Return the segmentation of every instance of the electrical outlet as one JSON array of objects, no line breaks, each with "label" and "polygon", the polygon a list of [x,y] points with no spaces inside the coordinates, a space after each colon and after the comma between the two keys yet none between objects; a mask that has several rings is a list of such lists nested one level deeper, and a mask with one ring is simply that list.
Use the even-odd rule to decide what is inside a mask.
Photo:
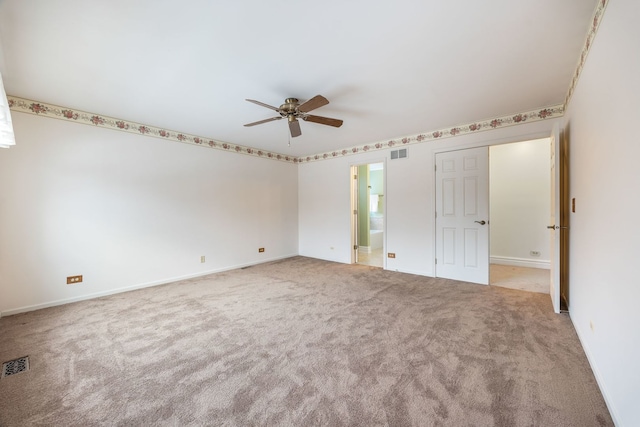
[{"label": "electrical outlet", "polygon": [[265,248],[260,248],[259,247],[258,252],[261,253],[265,252]]},{"label": "electrical outlet", "polygon": [[76,276],[68,276],[67,279],[67,284],[75,284],[80,283],[83,281],[83,277],[82,275],[78,275]]},{"label": "electrical outlet", "polygon": [[396,254],[394,253],[388,253],[388,258],[396,258]]},{"label": "electrical outlet", "polygon": [[531,252],[530,250],[530,255],[533,256],[540,256],[540,251],[538,251],[532,250]]},{"label": "electrical outlet", "polygon": [[205,263],[205,257],[204,255],[200,257],[200,261],[201,263]]}]

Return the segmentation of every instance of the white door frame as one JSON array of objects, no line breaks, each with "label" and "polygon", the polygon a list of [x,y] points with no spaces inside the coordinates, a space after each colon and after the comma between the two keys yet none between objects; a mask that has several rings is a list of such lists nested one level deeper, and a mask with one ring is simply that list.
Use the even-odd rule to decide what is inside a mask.
[{"label": "white door frame", "polygon": [[551,248],[550,255],[550,294],[553,308],[555,313],[560,313],[560,301],[561,295],[560,290],[561,276],[560,272],[561,268],[560,258],[561,254],[561,227],[565,227],[561,222],[561,213],[560,215],[562,201],[560,197],[561,171],[561,143],[559,126],[555,125],[551,135],[550,153],[551,173],[551,202],[550,223],[549,227]]},{"label": "white door frame", "polygon": [[[382,204],[384,212],[383,221],[383,254],[386,254],[387,240],[387,160],[385,156],[384,158],[374,158],[369,161],[349,163],[350,206],[351,236],[350,246],[351,256],[351,264],[357,263],[357,251],[353,249],[357,242],[357,219],[354,210],[357,209],[357,179],[355,185],[353,177],[354,173],[357,175],[357,168],[361,166],[379,163],[383,163],[383,188],[384,196],[382,199]],[[383,255],[383,269],[387,270],[387,258]]]},{"label": "white door frame", "polygon": [[357,211],[359,198],[358,171],[358,165],[350,165],[350,174],[349,178],[350,192],[350,218],[351,229],[350,227],[351,235],[350,246],[351,260],[351,264],[354,264],[358,262],[358,252],[357,248],[359,223],[358,222],[358,215]]}]

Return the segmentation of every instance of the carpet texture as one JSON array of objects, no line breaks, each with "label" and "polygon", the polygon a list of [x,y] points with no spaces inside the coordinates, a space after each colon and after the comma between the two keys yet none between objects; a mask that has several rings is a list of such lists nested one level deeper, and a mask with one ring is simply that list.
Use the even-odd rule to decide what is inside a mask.
[{"label": "carpet texture", "polygon": [[0,361],[30,355],[30,371],[0,379],[0,426],[177,425],[270,426],[608,426],[613,424],[568,316],[553,314],[548,295],[403,274],[364,266],[352,266],[299,257],[155,287],[12,316],[0,319]]}]

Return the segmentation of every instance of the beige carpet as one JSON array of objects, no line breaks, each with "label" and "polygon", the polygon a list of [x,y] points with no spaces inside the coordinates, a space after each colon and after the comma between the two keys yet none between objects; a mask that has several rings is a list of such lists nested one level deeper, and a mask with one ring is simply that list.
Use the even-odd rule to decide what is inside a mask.
[{"label": "beige carpet", "polygon": [[533,268],[519,267],[495,264],[490,264],[490,285],[503,287],[531,292],[536,292],[550,294],[550,270]]},{"label": "beige carpet", "polygon": [[568,316],[553,314],[548,295],[408,275],[365,266],[351,266],[298,257],[287,260],[0,319],[0,361],[30,355],[32,370],[0,379],[0,426],[147,426],[151,425],[282,426],[605,426],[613,424]]}]

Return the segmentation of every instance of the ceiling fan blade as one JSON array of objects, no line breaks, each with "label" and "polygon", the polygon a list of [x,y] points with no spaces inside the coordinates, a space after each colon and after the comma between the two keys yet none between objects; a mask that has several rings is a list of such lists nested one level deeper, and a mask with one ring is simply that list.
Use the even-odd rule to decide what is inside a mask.
[{"label": "ceiling fan blade", "polygon": [[301,135],[301,130],[300,125],[298,120],[292,117],[290,117],[289,121],[289,125],[291,136],[295,138]]},{"label": "ceiling fan blade", "polygon": [[299,112],[308,112],[323,106],[329,104],[329,101],[321,95],[316,95],[316,96],[305,102],[298,107]]},{"label": "ceiling fan blade", "polygon": [[278,117],[274,117],[267,119],[259,121],[246,124],[243,126],[248,127],[253,126],[269,122],[282,119],[284,117],[280,116],[276,116]]},{"label": "ceiling fan blade", "polygon": [[246,101],[251,102],[258,105],[268,108],[277,112],[279,112],[279,108],[266,104],[256,100],[250,99],[246,99]]},{"label": "ceiling fan blade", "polygon": [[305,115],[307,116],[303,116],[303,120],[312,122],[320,124],[327,125],[335,127],[340,127],[343,123],[343,121],[338,119],[312,115]]}]

